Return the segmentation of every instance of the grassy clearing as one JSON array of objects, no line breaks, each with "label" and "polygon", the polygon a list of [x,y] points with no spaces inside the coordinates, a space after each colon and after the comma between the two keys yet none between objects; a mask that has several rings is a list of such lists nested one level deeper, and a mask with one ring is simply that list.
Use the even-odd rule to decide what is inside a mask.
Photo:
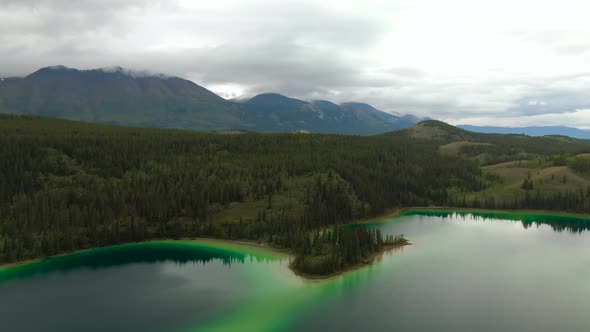
[{"label": "grassy clearing", "polygon": [[459,141],[461,142],[453,142],[439,147],[439,151],[442,153],[450,155],[457,155],[459,154],[462,147],[469,146],[493,146],[493,144],[489,143],[482,143],[463,141]]},{"label": "grassy clearing", "polygon": [[498,177],[499,180],[483,191],[467,195],[467,199],[471,199],[476,198],[480,200],[492,198],[496,201],[509,201],[522,198],[526,192],[521,187],[525,179],[530,175],[533,182],[533,188],[532,192],[539,191],[546,193],[552,193],[581,190],[587,190],[590,186],[590,178],[578,173],[566,166],[552,166],[545,162],[537,160],[524,161],[511,161],[482,167],[483,172],[492,174]]},{"label": "grassy clearing", "polygon": [[516,161],[511,161],[495,164],[482,167],[482,169],[487,170],[503,169],[506,168],[522,167],[523,162],[524,163],[528,165],[528,161],[524,160],[514,160]]},{"label": "grassy clearing", "polygon": [[583,154],[579,154],[574,157],[581,158],[590,159],[590,153],[581,153]]}]

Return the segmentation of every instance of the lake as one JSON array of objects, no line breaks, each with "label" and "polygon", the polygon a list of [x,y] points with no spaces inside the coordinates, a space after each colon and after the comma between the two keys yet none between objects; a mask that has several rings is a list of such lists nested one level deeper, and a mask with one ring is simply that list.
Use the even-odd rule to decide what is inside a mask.
[{"label": "lake", "polygon": [[590,224],[587,220],[571,217],[523,213],[477,213],[413,212],[400,217],[364,226],[377,227],[387,234],[404,234],[413,244],[383,255],[371,266],[324,281],[308,281],[295,276],[287,267],[289,259],[287,255],[262,248],[211,240],[184,242],[165,241],[116,246],[80,252],[15,267],[0,269],[0,322],[3,330],[10,331],[320,331],[584,331],[590,330],[590,248]]}]

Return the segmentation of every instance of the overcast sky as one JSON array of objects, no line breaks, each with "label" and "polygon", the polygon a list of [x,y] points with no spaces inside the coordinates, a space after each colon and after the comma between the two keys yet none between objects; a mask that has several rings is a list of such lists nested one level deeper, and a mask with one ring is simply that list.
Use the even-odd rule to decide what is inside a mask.
[{"label": "overcast sky", "polygon": [[495,125],[566,125],[590,128],[590,7],[589,1],[498,0],[492,1],[431,0],[383,1],[295,1],[169,0],[0,0],[0,76],[23,76],[41,67],[60,64],[81,69],[116,66],[181,76],[227,97],[243,96],[272,91],[303,99],[328,99],[336,102],[353,101],[367,102],[384,111],[433,117],[456,124]]}]

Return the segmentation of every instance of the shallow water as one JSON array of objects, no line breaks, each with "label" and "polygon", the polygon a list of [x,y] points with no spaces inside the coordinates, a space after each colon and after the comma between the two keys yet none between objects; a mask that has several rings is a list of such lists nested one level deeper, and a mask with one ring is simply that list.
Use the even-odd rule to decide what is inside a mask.
[{"label": "shallow water", "polygon": [[119,246],[83,252],[13,269],[0,270],[0,322],[6,331],[353,331],[590,331],[590,282],[590,234],[587,230],[588,221],[577,218],[529,214],[463,214],[424,212],[369,225],[390,234],[404,234],[413,244],[397,251],[385,253],[375,265],[326,281],[310,282],[294,276],[287,268],[288,256],[253,248],[212,241],[183,244],[169,242]]}]

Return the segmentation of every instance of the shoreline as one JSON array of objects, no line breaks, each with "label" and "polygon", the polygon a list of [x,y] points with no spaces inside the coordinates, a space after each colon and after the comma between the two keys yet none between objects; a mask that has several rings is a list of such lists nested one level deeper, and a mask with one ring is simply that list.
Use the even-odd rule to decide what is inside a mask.
[{"label": "shoreline", "polygon": [[[268,253],[287,255],[289,260],[293,259],[294,253],[286,248],[275,247],[263,242],[246,240],[233,240],[209,237],[200,237],[198,238],[170,239],[170,238],[146,240],[146,241],[122,243],[110,246],[82,249],[66,253],[56,255],[0,265],[0,272],[6,270],[37,263],[54,258],[113,246],[129,245],[154,242],[172,242],[193,244],[197,245],[200,243],[206,245],[208,241],[213,246],[221,244],[242,246],[264,251]],[[452,207],[442,206],[429,206],[427,207],[408,207],[395,209],[379,216],[348,223],[345,225],[364,224],[375,224],[386,220],[398,218],[409,212],[437,212],[460,213],[520,213],[541,214],[553,216],[564,216],[585,219],[590,222],[590,214],[585,214],[569,212],[559,212],[547,210],[514,210]],[[412,245],[409,240],[406,244],[389,246],[378,252],[373,254],[368,258],[368,262],[363,262],[347,267],[340,271],[332,273],[328,275],[310,275],[297,270],[291,267],[291,263],[287,264],[290,272],[305,280],[314,281],[332,279],[353,271],[372,265],[378,257],[390,251],[402,248],[407,245]]]},{"label": "shoreline", "polygon": [[232,245],[236,246],[249,247],[258,251],[262,251],[268,254],[288,256],[292,254],[288,250],[270,246],[266,244],[255,241],[239,240],[233,240],[208,237],[200,237],[196,238],[190,238],[174,239],[168,238],[156,239],[152,239],[144,241],[134,242],[128,242],[105,246],[82,249],[77,250],[45,257],[30,259],[23,261],[16,262],[0,265],[0,271],[16,268],[30,264],[34,264],[53,259],[69,255],[82,253],[100,249],[119,246],[136,245],[152,243],[171,243],[201,245],[207,245],[214,246],[220,249],[233,250],[222,245]]},{"label": "shoreline", "polygon": [[446,206],[429,206],[427,207],[406,207],[397,209],[376,217],[372,217],[368,219],[360,220],[351,224],[369,224],[378,223],[385,220],[397,218],[403,216],[407,213],[414,212],[438,212],[461,213],[524,213],[540,215],[546,215],[558,217],[571,217],[585,219],[590,222],[590,214],[570,212],[565,212],[549,210],[533,210],[529,209],[523,210],[497,209],[473,208],[454,207]]},{"label": "shoreline", "polygon": [[83,249],[61,254],[18,262],[0,265],[0,272],[33,264],[40,263],[46,260],[50,260],[68,255],[77,254],[109,247],[155,243],[172,243],[200,245],[209,245],[217,248],[235,251],[235,248],[224,247],[224,245],[244,247],[250,249],[261,250],[267,254],[278,255],[284,255],[289,262],[286,266],[288,271],[297,277],[307,282],[310,282],[334,279],[345,274],[373,265],[378,258],[388,252],[395,251],[411,244],[407,239],[405,243],[385,246],[381,251],[374,253],[368,258],[366,262],[361,262],[354,265],[348,266],[341,270],[327,275],[313,275],[302,272],[292,267],[291,262],[294,257],[294,253],[285,248],[274,247],[267,244],[255,241],[223,239],[204,237],[198,238],[172,239],[156,239],[138,242],[131,242],[101,247]]}]

